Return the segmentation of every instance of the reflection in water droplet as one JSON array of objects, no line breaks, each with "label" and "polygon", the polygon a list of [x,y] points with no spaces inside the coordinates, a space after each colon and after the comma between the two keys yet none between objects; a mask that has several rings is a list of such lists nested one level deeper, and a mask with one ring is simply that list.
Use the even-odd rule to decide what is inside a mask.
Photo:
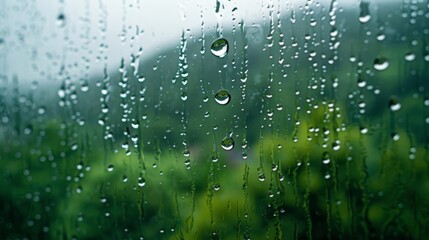
[{"label": "reflection in water droplet", "polygon": [[226,137],[222,140],[221,145],[224,150],[229,151],[233,149],[234,148],[234,144],[235,144],[233,139],[231,139],[233,138],[229,136],[227,137]]},{"label": "reflection in water droplet", "polygon": [[211,50],[212,54],[220,58],[222,58],[226,56],[228,52],[228,42],[227,40],[223,38],[219,38],[214,41],[211,46]]},{"label": "reflection in water droplet", "polygon": [[231,98],[231,96],[227,90],[223,89],[220,89],[215,95],[215,99],[218,104],[225,105],[229,103]]},{"label": "reflection in water droplet", "polygon": [[374,69],[379,70],[377,71],[382,71],[388,68],[389,64],[389,62],[386,58],[382,57],[378,58],[376,58],[374,62]]}]

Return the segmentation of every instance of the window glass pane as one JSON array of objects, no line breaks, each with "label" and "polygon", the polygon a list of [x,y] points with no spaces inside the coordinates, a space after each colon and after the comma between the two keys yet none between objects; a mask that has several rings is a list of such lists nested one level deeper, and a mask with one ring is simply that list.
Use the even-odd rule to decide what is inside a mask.
[{"label": "window glass pane", "polygon": [[295,0],[211,0],[150,1],[136,0],[110,1],[83,1],[0,0],[0,233],[4,239],[298,239],[354,238],[421,239],[428,235],[429,150],[429,3],[424,0]]}]

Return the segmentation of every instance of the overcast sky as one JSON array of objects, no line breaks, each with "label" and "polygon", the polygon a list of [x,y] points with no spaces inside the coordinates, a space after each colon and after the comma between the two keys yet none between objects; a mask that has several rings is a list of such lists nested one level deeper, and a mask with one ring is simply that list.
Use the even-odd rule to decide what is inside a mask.
[{"label": "overcast sky", "polygon": [[[177,45],[181,34],[184,29],[189,29],[191,33],[199,35],[203,19],[205,29],[214,28],[218,21],[226,28],[231,26],[233,16],[238,20],[243,19],[248,24],[260,21],[262,17],[268,15],[268,0],[241,0],[221,1],[220,13],[222,17],[216,13],[216,0],[123,0],[106,1],[98,0],[24,0],[20,1],[6,0],[0,2],[0,70],[9,75],[17,75],[19,79],[25,81],[42,79],[57,74],[61,65],[65,65],[72,75],[78,76],[84,69],[85,61],[89,62],[89,68],[88,72],[92,75],[101,73],[105,62],[100,57],[107,56],[107,64],[110,71],[118,67],[122,56],[127,62],[131,53],[137,53],[139,48],[143,47],[142,60],[157,53],[166,46]],[[308,0],[281,1],[281,7],[284,14],[289,14],[291,8],[298,12]],[[358,8],[360,0],[339,0],[340,4]],[[330,0],[311,1],[313,7],[318,1],[323,6],[329,7]],[[131,37],[136,36],[137,29],[142,32],[131,42]],[[105,40],[100,29],[105,27]],[[121,33],[125,33],[125,40],[121,41]],[[277,12],[278,1],[273,2]],[[385,2],[388,0],[378,0],[370,2]],[[108,46],[101,51],[100,46]]]}]

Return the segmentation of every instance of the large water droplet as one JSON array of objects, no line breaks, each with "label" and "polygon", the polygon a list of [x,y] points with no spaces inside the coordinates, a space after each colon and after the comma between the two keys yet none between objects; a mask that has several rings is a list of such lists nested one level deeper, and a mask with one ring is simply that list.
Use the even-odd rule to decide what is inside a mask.
[{"label": "large water droplet", "polygon": [[227,90],[223,89],[220,89],[215,95],[215,99],[218,104],[225,105],[229,103],[231,98],[231,96]]},{"label": "large water droplet", "polygon": [[378,58],[376,58],[374,62],[374,69],[379,70],[377,71],[382,71],[388,68],[389,64],[389,62],[386,58],[382,57]]},{"label": "large water droplet", "polygon": [[226,56],[228,52],[228,42],[226,39],[222,38],[218,38],[213,42],[211,46],[211,50],[212,54],[220,58],[222,58]]},{"label": "large water droplet", "polygon": [[234,144],[235,144],[233,139],[231,139],[233,138],[229,136],[227,137],[226,137],[222,140],[221,145],[224,150],[229,151],[233,149],[234,148]]}]

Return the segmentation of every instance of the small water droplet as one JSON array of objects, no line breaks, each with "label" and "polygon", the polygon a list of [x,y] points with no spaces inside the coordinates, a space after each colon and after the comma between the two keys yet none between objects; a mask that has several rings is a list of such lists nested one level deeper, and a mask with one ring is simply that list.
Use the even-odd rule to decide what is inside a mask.
[{"label": "small water droplet", "polygon": [[140,187],[144,187],[146,183],[144,178],[140,176],[138,179],[138,186]]},{"label": "small water droplet", "polygon": [[328,152],[324,152],[323,155],[323,156],[322,160],[323,164],[329,164],[330,162],[329,153]]},{"label": "small water droplet", "polygon": [[262,173],[260,173],[258,177],[259,181],[264,182],[266,179],[264,174]]},{"label": "small water droplet", "polygon": [[362,23],[367,23],[371,18],[370,12],[369,9],[369,2],[362,1],[360,4],[360,10],[359,21]]},{"label": "small water droplet", "polygon": [[378,41],[382,41],[386,38],[385,34],[381,33],[379,33],[376,38]]},{"label": "small water droplet", "polygon": [[228,136],[226,137],[222,140],[221,145],[224,150],[229,151],[233,149],[234,148],[234,144],[235,144],[233,139],[231,138],[233,137]]},{"label": "small water droplet", "polygon": [[211,50],[212,54],[220,58],[222,58],[226,56],[228,52],[228,41],[224,38],[218,38],[213,42],[211,46]]},{"label": "small water droplet", "polygon": [[217,191],[220,190],[220,185],[219,184],[215,184],[213,188],[216,192]]},{"label": "small water droplet", "polygon": [[379,71],[382,71],[388,68],[389,66],[389,60],[388,62],[387,58],[381,57],[380,58],[376,58],[373,65],[375,67],[373,68]]},{"label": "small water droplet", "polygon": [[76,167],[78,171],[79,170],[82,170],[84,165],[84,164],[82,161],[78,163]]},{"label": "small water droplet", "polygon": [[186,101],[188,97],[188,96],[186,92],[182,92],[181,97],[182,101]]},{"label": "small water droplet", "polygon": [[125,175],[123,175],[122,180],[123,182],[127,182],[128,181],[128,177]]},{"label": "small water droplet", "polygon": [[38,112],[39,115],[42,115],[46,113],[46,108],[42,106],[42,107],[39,108],[37,112]]},{"label": "small water droplet", "polygon": [[184,158],[185,157],[189,157],[190,155],[190,154],[189,150],[186,149],[183,153]]},{"label": "small water droplet", "polygon": [[107,169],[110,173],[111,172],[114,170],[114,166],[115,165],[112,164],[108,165]]},{"label": "small water droplet", "polygon": [[332,148],[334,151],[338,151],[340,148],[340,142],[341,141],[337,140],[332,144]]},{"label": "small water droplet", "polygon": [[327,180],[331,178],[331,175],[328,173],[323,177]]},{"label": "small water droplet", "polygon": [[391,98],[389,101],[389,107],[391,111],[397,111],[401,108],[401,104],[399,103],[398,99],[394,98]]},{"label": "small water droplet", "polygon": [[415,60],[416,56],[414,53],[409,52],[409,54],[408,52],[405,56],[405,60],[410,62]]},{"label": "small water droplet", "polygon": [[368,133],[368,128],[361,126],[360,129],[361,134],[365,134]]},{"label": "small water droplet", "polygon": [[225,105],[229,103],[231,99],[231,95],[230,94],[227,90],[223,89],[220,89],[215,95],[215,99],[217,103],[221,105]]},{"label": "small water droplet", "polygon": [[78,144],[75,143],[71,145],[71,150],[74,151],[78,149]]},{"label": "small water droplet", "polygon": [[278,165],[273,163],[272,166],[272,171],[277,171],[278,169]]},{"label": "small water droplet", "polygon": [[394,132],[394,133],[391,134],[391,136],[393,140],[394,141],[398,141],[400,139],[400,135],[399,134]]},{"label": "small water droplet", "polygon": [[58,27],[64,27],[65,25],[65,19],[66,21],[64,13],[60,13],[57,17],[57,19],[56,23]]}]

